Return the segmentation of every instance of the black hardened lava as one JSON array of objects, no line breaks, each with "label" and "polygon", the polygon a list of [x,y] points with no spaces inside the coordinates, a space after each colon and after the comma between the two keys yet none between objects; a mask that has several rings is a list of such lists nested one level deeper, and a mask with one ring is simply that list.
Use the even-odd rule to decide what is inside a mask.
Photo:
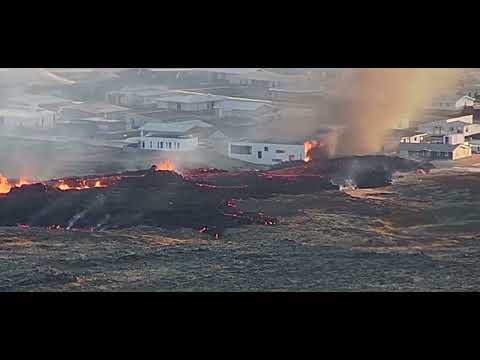
[{"label": "black hardened lava", "polygon": [[357,186],[383,186],[390,183],[392,172],[398,170],[415,170],[419,164],[415,162],[405,162],[395,158],[384,157],[368,158],[356,157],[332,160],[327,163],[296,163],[266,171],[231,172],[213,169],[199,169],[186,172],[183,176],[172,171],[145,170],[105,176],[107,187],[91,187],[81,190],[77,189],[61,190],[57,188],[59,181],[72,185],[88,179],[65,179],[48,181],[42,184],[25,185],[20,188],[14,188],[7,194],[0,197],[0,226],[38,226],[58,229],[97,230],[130,227],[140,225],[156,226],[168,229],[191,228],[218,238],[226,228],[250,224],[275,225],[277,220],[262,213],[247,213],[236,208],[238,199],[271,197],[275,194],[301,194],[338,189],[343,181],[355,182]]}]

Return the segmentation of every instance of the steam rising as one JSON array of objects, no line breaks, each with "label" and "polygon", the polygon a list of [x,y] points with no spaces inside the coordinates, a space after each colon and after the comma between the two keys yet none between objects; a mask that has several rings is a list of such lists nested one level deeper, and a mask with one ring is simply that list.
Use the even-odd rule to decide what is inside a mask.
[{"label": "steam rising", "polygon": [[383,137],[388,129],[394,127],[400,116],[410,116],[422,109],[427,102],[453,85],[460,72],[455,69],[352,69],[335,84],[334,90],[325,103],[317,105],[317,123],[345,126],[338,140],[335,153],[339,155],[364,154],[377,152],[381,150]]}]

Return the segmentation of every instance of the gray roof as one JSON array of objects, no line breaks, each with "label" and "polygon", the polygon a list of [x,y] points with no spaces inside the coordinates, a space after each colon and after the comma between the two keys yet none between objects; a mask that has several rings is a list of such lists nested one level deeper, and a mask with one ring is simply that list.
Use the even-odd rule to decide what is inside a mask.
[{"label": "gray roof", "polygon": [[215,95],[207,94],[203,94],[201,95],[177,95],[161,97],[156,99],[157,101],[162,102],[187,103],[200,103],[214,101],[220,101],[224,100],[224,97]]},{"label": "gray roof", "polygon": [[468,99],[475,100],[474,98],[470,97],[467,95],[444,95],[442,96],[434,97],[433,102],[456,102],[464,97],[467,97]]},{"label": "gray roof", "polygon": [[174,133],[185,133],[196,127],[203,127],[205,128],[212,127],[211,125],[199,120],[189,120],[191,121],[175,122],[164,123],[166,122],[159,123],[157,122],[148,123],[139,129],[146,131],[158,132],[169,133],[169,132]]},{"label": "gray roof", "polygon": [[90,113],[107,113],[116,112],[129,111],[129,109],[125,107],[114,105],[108,103],[102,102],[88,102],[80,104],[72,105],[63,107],[63,109],[72,109]]},{"label": "gray roof", "polygon": [[259,102],[242,101],[234,100],[225,100],[223,103],[223,109],[226,111],[236,111],[234,110],[243,111],[255,111],[264,106],[270,107],[273,108],[273,106],[272,105]]},{"label": "gray roof", "polygon": [[446,152],[451,152],[457,148],[458,147],[464,145],[462,144],[458,144],[454,145],[448,144],[442,144],[408,143],[401,143],[400,146],[400,150],[411,151],[420,151],[427,150],[425,151]]}]

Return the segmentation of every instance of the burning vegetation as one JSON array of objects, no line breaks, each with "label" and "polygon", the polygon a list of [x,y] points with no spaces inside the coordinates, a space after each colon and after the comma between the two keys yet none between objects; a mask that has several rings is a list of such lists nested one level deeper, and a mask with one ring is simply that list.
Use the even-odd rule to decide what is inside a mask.
[{"label": "burning vegetation", "polygon": [[[327,190],[338,190],[346,183],[361,187],[371,187],[388,185],[395,170],[417,170],[418,163],[402,159],[377,156],[334,159],[319,158],[314,155],[308,162],[300,161],[285,163],[266,171],[242,171],[232,172],[216,169],[201,169],[185,170],[183,174],[176,173],[174,162],[163,162],[147,170],[127,172],[99,177],[91,177],[56,179],[34,184],[26,184],[24,180],[12,184],[2,177],[1,188],[6,195],[0,199],[0,226],[40,226],[55,230],[81,230],[90,231],[129,227],[139,225],[156,226],[168,229],[191,228],[218,239],[226,228],[251,224],[270,226],[277,224],[277,220],[261,212],[254,213],[243,211],[239,205],[242,199],[271,197],[277,194],[303,194]],[[313,154],[312,149],[322,149],[322,144],[313,142],[308,154]]]}]

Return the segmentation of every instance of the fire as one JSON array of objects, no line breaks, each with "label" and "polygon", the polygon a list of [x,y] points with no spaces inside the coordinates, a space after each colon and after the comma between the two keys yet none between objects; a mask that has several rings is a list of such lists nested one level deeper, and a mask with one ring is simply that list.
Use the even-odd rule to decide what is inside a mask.
[{"label": "fire", "polygon": [[5,194],[9,192],[12,186],[9,184],[8,179],[0,174],[0,194]]},{"label": "fire", "polygon": [[304,148],[305,154],[304,161],[306,162],[310,162],[312,159],[312,153],[314,149],[319,149],[324,147],[325,145],[323,142],[315,140],[309,140],[304,143]]},{"label": "fire", "polygon": [[168,160],[164,160],[162,161],[156,165],[157,169],[157,170],[164,171],[175,171],[175,165],[172,161]]},{"label": "fire", "polygon": [[22,187],[20,186],[31,184],[31,182],[25,178],[23,177],[16,183],[10,183],[7,178],[8,177],[2,176],[0,173],[0,194],[5,194],[10,192],[11,188],[16,187]]},{"label": "fire", "polygon": [[64,182],[66,181],[62,180],[59,180],[57,187],[58,189],[63,191],[68,190],[82,190],[91,188],[87,183],[85,180],[83,180],[77,185],[79,186],[71,186]]}]

